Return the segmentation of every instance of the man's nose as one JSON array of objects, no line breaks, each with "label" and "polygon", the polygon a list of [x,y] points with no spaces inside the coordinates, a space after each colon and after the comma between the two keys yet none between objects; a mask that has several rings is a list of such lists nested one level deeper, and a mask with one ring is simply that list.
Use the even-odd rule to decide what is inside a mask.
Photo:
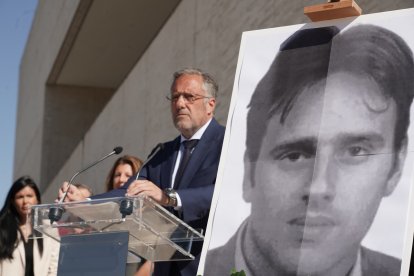
[{"label": "man's nose", "polygon": [[336,176],[337,175],[335,167],[335,163],[329,152],[321,152],[323,151],[317,153],[315,160],[313,173],[311,181],[309,188],[308,201],[319,201],[317,200],[331,201],[335,196],[336,187],[335,186],[335,182],[337,181]]},{"label": "man's nose", "polygon": [[180,95],[176,101],[174,102],[176,103],[174,103],[177,109],[184,107],[186,103],[185,97],[182,95]]}]

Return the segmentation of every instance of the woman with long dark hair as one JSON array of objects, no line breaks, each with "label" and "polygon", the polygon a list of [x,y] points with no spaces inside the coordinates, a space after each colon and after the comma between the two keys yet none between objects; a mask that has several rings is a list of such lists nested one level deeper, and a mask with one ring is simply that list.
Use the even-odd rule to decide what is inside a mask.
[{"label": "woman with long dark hair", "polygon": [[[59,246],[57,242],[49,238],[40,236],[32,231],[31,224],[27,222],[27,217],[30,212],[32,205],[41,204],[40,192],[35,182],[28,176],[23,176],[16,180],[13,184],[8,193],[3,207],[0,212],[0,275],[32,276],[57,275],[57,261]],[[39,236],[34,239],[29,238],[33,235]]]}]

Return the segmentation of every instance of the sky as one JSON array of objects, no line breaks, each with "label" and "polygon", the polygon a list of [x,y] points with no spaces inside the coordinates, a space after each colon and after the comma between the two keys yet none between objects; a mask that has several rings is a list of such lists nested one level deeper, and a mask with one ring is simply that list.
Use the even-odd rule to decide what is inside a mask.
[{"label": "sky", "polygon": [[37,0],[0,0],[0,94],[2,99],[0,102],[0,195],[0,206],[3,207],[4,201],[8,191],[13,181],[13,169],[15,140],[16,120],[16,112],[18,92],[18,86],[19,68],[20,62],[31,26],[37,3]]}]

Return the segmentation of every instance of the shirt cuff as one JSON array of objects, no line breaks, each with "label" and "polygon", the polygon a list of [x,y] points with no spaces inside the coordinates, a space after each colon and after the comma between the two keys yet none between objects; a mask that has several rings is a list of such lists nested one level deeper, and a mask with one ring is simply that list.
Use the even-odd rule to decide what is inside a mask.
[{"label": "shirt cuff", "polygon": [[182,206],[182,203],[179,195],[177,191],[176,195],[177,199],[177,206],[173,208],[175,209],[173,210],[177,210],[177,211],[181,210]]}]

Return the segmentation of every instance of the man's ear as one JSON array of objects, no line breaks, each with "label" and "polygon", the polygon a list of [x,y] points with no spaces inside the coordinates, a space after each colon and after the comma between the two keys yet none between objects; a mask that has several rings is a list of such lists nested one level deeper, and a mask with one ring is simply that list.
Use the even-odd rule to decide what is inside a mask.
[{"label": "man's ear", "polygon": [[214,98],[209,98],[207,104],[206,102],[207,107],[207,111],[208,115],[210,115],[214,114],[215,107],[216,103],[216,99]]},{"label": "man's ear", "polygon": [[408,144],[408,140],[409,139],[405,138],[402,142],[402,144],[399,151],[394,154],[396,154],[394,162],[393,167],[390,172],[389,178],[386,185],[384,192],[384,196],[388,196],[393,192],[397,185],[401,177],[402,172],[404,165],[406,157]]},{"label": "man's ear", "polygon": [[251,202],[251,197],[253,186],[252,187],[253,181],[252,183],[253,179],[252,178],[254,174],[254,163],[251,162],[249,157],[247,155],[247,151],[244,155],[244,169],[243,188],[243,197],[246,202]]}]

